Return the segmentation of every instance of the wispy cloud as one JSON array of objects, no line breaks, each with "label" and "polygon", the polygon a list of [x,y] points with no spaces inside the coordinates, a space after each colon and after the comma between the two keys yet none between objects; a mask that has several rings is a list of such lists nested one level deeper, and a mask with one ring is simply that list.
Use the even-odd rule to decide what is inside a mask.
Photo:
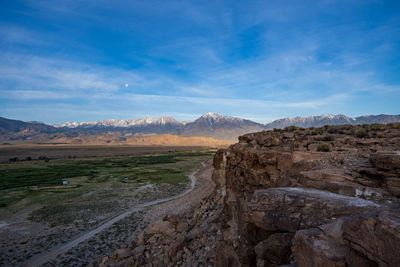
[{"label": "wispy cloud", "polygon": [[[33,32],[33,31],[17,25],[11,24],[0,24],[0,42],[4,43],[5,44],[13,44],[44,45],[48,45],[48,43],[42,38],[38,38],[38,37],[37,33]],[[40,37],[42,37],[42,34],[40,34]]]},{"label": "wispy cloud", "polygon": [[[400,26],[397,11],[390,8],[390,4],[375,5],[374,1],[324,1],[314,2],[294,1],[289,5],[276,1],[251,1],[244,3],[225,1],[204,2],[188,1],[100,1],[89,0],[77,2],[69,0],[51,1],[28,1],[0,24],[0,113],[9,115],[13,107],[25,115],[31,108],[43,113],[54,108],[53,114],[46,114],[48,119],[59,120],[69,113],[74,119],[80,115],[100,119],[125,116],[157,116],[174,114],[183,119],[210,111],[252,118],[262,121],[295,115],[347,112],[351,115],[361,112],[400,112],[393,100],[400,96],[400,81],[398,77],[399,32]],[[370,17],[369,10],[375,10],[374,16]]]}]

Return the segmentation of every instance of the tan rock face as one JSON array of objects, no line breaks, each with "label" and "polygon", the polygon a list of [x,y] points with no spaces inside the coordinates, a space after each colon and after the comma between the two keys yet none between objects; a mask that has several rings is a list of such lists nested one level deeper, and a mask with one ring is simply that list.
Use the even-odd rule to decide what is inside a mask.
[{"label": "tan rock face", "polygon": [[[180,216],[166,216],[164,220],[151,225],[145,234],[141,236],[132,252],[136,264],[152,264],[156,266],[307,266],[336,267],[359,266],[400,266],[400,123],[391,125],[355,126],[344,125],[305,129],[290,127],[285,130],[264,131],[241,136],[238,143],[216,153],[213,164],[214,170],[212,177],[216,187],[212,194],[182,220]],[[109,263],[113,258],[119,267],[128,262],[132,256],[125,257],[123,253],[117,252],[112,259],[102,260],[102,264]],[[326,152],[316,151],[320,144],[326,144],[331,150]],[[361,138],[355,135],[361,128],[368,133]]]},{"label": "tan rock face", "polygon": [[[276,264],[262,253],[275,247],[267,241],[269,237],[278,234],[297,234],[291,242],[297,241],[298,246],[289,249],[292,255],[289,259],[282,256],[283,261],[278,264],[297,263],[301,266],[358,266],[380,264],[377,259],[372,259],[354,248],[350,249],[347,243],[341,243],[344,237],[342,226],[333,223],[364,212],[378,210],[398,202],[400,194],[399,155],[400,141],[397,137],[400,132],[398,128],[393,129],[384,139],[365,139],[338,133],[352,131],[344,127],[342,131],[323,127],[315,130],[295,130],[291,132],[263,132],[245,135],[239,138],[239,143],[232,146],[224,152],[226,156],[224,175],[226,191],[225,204],[221,221],[225,246],[231,246],[235,254],[228,257],[238,259],[243,266]],[[332,148],[332,152],[314,152],[320,143],[326,143]],[[319,229],[324,225],[329,225],[328,234]],[[319,135],[313,137],[310,133],[317,130]],[[300,259],[303,254],[305,259],[312,259],[312,262]],[[388,248],[389,254],[395,251]],[[331,132],[324,135],[326,129]],[[294,248],[299,253],[294,254]]]}]

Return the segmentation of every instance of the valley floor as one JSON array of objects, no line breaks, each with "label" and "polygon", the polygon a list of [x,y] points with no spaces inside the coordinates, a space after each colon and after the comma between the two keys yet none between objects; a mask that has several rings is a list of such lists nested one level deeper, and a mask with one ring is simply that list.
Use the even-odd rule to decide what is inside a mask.
[{"label": "valley floor", "polygon": [[195,176],[196,184],[195,188],[187,194],[176,199],[160,204],[145,208],[119,221],[95,236],[62,254],[55,259],[48,262],[43,266],[85,266],[91,262],[103,256],[111,255],[115,250],[125,246],[129,246],[130,242],[134,241],[150,224],[161,219],[168,214],[180,214],[191,210],[200,204],[201,200],[208,196],[213,191],[214,185],[211,179],[212,169],[210,160],[199,169]]},{"label": "valley floor", "polygon": [[[15,203],[4,197],[2,203],[9,206],[1,208],[0,223],[0,265],[9,266],[24,266],[39,256],[65,244],[80,235],[98,227],[118,215],[152,201],[178,195],[189,187],[186,176],[202,165],[199,163],[211,160],[212,154],[201,152],[173,153],[148,158],[143,156],[108,158],[99,158],[88,160],[69,159],[50,162],[50,166],[67,169],[70,161],[83,165],[88,164],[92,168],[97,167],[97,181],[90,177],[79,176],[71,179],[67,192],[62,192],[62,187],[53,185],[25,186],[15,192],[8,188],[9,184],[5,180],[5,173],[17,176],[21,167],[17,165],[22,163],[25,169],[27,162],[17,163],[16,168],[2,166],[1,186],[7,189],[2,190],[10,195],[19,194],[22,189],[27,191],[25,197]],[[127,244],[132,240],[150,223],[161,218],[166,213],[190,207],[191,203],[202,198],[210,183],[206,182],[204,186],[197,187],[191,193],[180,198],[158,205],[144,208],[122,219],[95,235],[60,255],[55,260],[51,260],[47,265],[86,265],[98,257],[109,254],[116,249]],[[211,175],[210,164],[206,167],[202,167],[197,176],[201,185],[204,177]],[[46,163],[33,162],[32,166],[43,172],[44,176],[48,174],[42,165]],[[110,169],[117,174],[110,180]],[[176,155],[171,158],[176,159],[169,163],[171,154]],[[98,167],[102,163],[110,168]],[[129,180],[124,181],[124,175],[129,176]]]}]

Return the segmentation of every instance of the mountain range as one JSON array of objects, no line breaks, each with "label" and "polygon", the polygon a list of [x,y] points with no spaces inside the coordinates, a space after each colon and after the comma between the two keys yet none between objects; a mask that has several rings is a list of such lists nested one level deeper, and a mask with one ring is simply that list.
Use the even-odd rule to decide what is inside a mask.
[{"label": "mountain range", "polygon": [[338,115],[326,114],[319,116],[300,117],[279,119],[265,124],[258,123],[253,121],[240,118],[222,115],[216,113],[208,112],[192,122],[180,122],[171,117],[162,117],[158,119],[146,118],[135,120],[117,120],[113,119],[109,120],[90,122],[69,122],[58,124],[47,124],[39,122],[25,122],[17,120],[13,120],[0,117],[0,142],[14,141],[43,142],[72,139],[77,140],[90,137],[107,135],[113,136],[112,140],[118,139],[123,141],[127,138],[166,134],[181,136],[194,136],[209,137],[214,139],[223,140],[231,142],[237,140],[237,137],[245,133],[254,132],[276,128],[283,128],[289,126],[296,126],[305,128],[315,126],[349,124],[363,124],[400,122],[400,115],[370,115],[353,118],[340,114]]}]

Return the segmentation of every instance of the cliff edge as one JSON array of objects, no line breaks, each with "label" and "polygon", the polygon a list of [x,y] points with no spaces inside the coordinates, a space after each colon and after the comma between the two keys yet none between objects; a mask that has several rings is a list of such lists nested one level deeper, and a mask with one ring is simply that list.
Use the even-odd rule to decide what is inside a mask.
[{"label": "cliff edge", "polygon": [[214,158],[212,179],[214,183],[214,188],[199,206],[186,213],[168,215],[161,221],[151,224],[136,242],[94,262],[94,266],[308,266],[400,266],[400,123],[383,125],[379,124],[353,126],[347,125],[303,129],[291,126],[282,130],[264,131],[241,136],[238,143],[218,151]]}]

